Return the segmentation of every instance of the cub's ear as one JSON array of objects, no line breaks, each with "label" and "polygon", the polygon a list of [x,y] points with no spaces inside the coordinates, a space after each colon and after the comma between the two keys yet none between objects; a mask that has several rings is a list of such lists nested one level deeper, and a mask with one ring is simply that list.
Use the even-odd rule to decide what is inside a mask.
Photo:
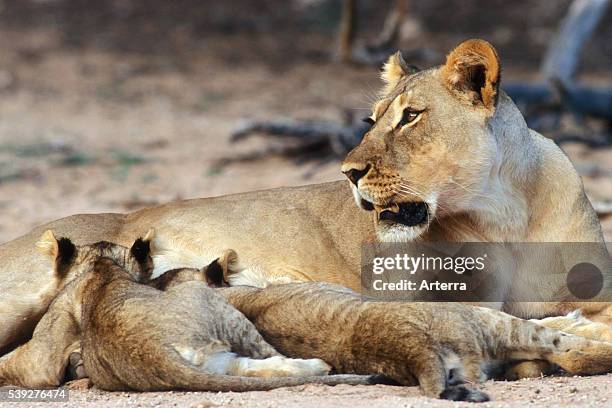
[{"label": "cub's ear", "polygon": [[224,251],[220,257],[204,268],[207,284],[212,287],[222,287],[229,286],[228,279],[229,275],[236,271],[237,264],[238,260],[236,252],[230,249]]},{"label": "cub's ear", "polygon": [[46,230],[36,244],[38,251],[54,260],[59,264],[68,264],[73,258],[76,252],[76,247],[69,238],[62,237],[58,240],[51,230]]},{"label": "cub's ear", "polygon": [[145,235],[143,239],[145,241],[151,242],[155,237],[155,230],[152,228],[150,228]]},{"label": "cub's ear", "polygon": [[36,248],[41,254],[49,256],[51,259],[55,260],[57,256],[58,252],[58,242],[56,239],[52,230],[46,230],[42,235],[38,242],[36,244]]},{"label": "cub's ear", "polygon": [[403,58],[399,51],[389,57],[387,61],[383,66],[381,74],[381,77],[385,84],[382,94],[385,95],[392,91],[402,78],[413,74],[419,71],[419,69],[412,65],[408,65]]},{"label": "cub's ear", "polygon": [[63,237],[57,241],[58,245],[58,254],[56,258],[57,262],[62,265],[68,265],[73,259],[76,253],[76,247],[69,238]]},{"label": "cub's ear", "polygon": [[492,113],[497,103],[501,76],[501,67],[497,52],[491,44],[483,40],[477,39],[471,39],[462,43],[448,54],[445,65],[441,66],[441,76],[446,86],[458,96],[474,105],[481,105]]},{"label": "cub's ear", "polygon": [[151,256],[151,241],[153,240],[155,233],[153,229],[150,229],[145,235],[145,237],[136,239],[131,248],[130,251],[138,263],[143,264],[147,263]]}]

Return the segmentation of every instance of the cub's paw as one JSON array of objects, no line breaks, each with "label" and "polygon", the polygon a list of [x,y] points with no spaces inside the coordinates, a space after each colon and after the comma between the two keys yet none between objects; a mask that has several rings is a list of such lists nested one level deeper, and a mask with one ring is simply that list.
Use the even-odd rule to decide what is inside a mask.
[{"label": "cub's paw", "polygon": [[90,389],[93,385],[89,378],[81,378],[83,379],[74,380],[70,381],[65,384],[65,387],[69,389],[70,390],[85,390]]},{"label": "cub's paw", "polygon": [[515,381],[524,378],[539,378],[543,376],[554,374],[558,369],[558,367],[552,364],[542,360],[534,360],[530,361],[526,361],[512,365],[505,372],[503,376],[504,379],[510,381]]},{"label": "cub's paw", "polygon": [[240,363],[237,370],[231,374],[236,375],[253,376],[264,377],[296,377],[319,376],[327,375],[332,368],[320,359],[294,359],[281,356],[275,356],[263,359],[239,358]]},{"label": "cub's paw", "polygon": [[332,367],[322,360],[315,358],[313,359],[296,359],[295,363],[303,370],[305,376],[316,376],[327,375],[331,371]]},{"label": "cub's paw", "polygon": [[269,360],[278,359],[279,367],[284,370],[292,376],[317,376],[326,375],[330,372],[332,367],[320,359],[298,359],[279,357],[273,357]]},{"label": "cub's paw", "polygon": [[485,393],[480,391],[468,388],[462,384],[457,386],[451,386],[447,388],[440,394],[440,398],[455,401],[480,402],[485,402],[490,400],[489,396]]},{"label": "cub's paw", "polygon": [[78,380],[83,379],[88,377],[86,372],[84,366],[80,351],[76,351],[69,354],[69,364],[66,370],[66,375],[65,381]]}]

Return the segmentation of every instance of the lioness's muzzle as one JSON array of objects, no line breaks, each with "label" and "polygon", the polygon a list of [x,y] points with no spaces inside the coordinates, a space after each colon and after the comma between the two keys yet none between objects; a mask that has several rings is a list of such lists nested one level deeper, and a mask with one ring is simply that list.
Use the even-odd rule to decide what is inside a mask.
[{"label": "lioness's muzzle", "polygon": [[427,223],[429,208],[426,202],[407,202],[396,205],[392,208],[387,208],[381,211],[378,216],[379,221],[388,221],[394,223],[399,223],[408,226],[415,226]]}]

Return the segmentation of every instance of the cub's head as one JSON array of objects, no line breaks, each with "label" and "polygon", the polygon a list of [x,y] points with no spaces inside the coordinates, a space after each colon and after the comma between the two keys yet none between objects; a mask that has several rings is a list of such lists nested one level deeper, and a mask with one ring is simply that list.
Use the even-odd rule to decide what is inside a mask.
[{"label": "cub's head", "polygon": [[494,165],[498,147],[489,125],[497,107],[500,77],[500,63],[496,52],[490,44],[482,40],[470,40],[461,44],[448,55],[445,65],[423,71],[419,71],[407,65],[399,53],[390,57],[383,69],[382,78],[386,84],[380,100],[375,103],[371,116],[366,119],[372,125],[360,144],[347,155],[342,167],[343,173],[349,178],[357,204],[364,210],[376,210],[378,238],[384,241],[408,241],[421,235],[435,216],[462,211],[471,206],[485,187],[488,176]]},{"label": "cub's head", "polygon": [[64,237],[57,239],[51,230],[46,230],[36,244],[39,251],[50,258],[53,263],[53,270],[56,278],[65,283],[90,270],[98,259],[103,258],[109,258],[122,268],[136,281],[144,282],[149,280],[153,267],[153,263],[150,253],[150,243],[154,235],[153,229],[149,231],[144,238],[138,238],[130,248],[105,241],[101,241],[93,244],[77,246],[68,238]]},{"label": "cub's head", "polygon": [[224,287],[229,286],[229,276],[240,271],[236,251],[229,249],[222,252],[220,257],[214,260],[209,264],[200,269],[194,268],[180,268],[167,271],[147,284],[160,290],[165,290],[188,281],[200,281],[211,287]]}]

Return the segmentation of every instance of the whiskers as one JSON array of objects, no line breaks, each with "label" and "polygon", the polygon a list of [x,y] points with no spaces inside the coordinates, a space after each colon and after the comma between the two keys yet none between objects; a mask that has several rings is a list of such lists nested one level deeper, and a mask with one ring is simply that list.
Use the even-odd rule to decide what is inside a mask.
[{"label": "whiskers", "polygon": [[366,89],[361,89],[361,96],[357,102],[364,104],[363,106],[356,107],[353,109],[363,110],[368,112],[368,116],[371,111],[372,107],[380,98],[379,92],[373,88],[371,84],[366,84]]},{"label": "whiskers", "polygon": [[477,192],[459,183],[452,179],[450,179],[449,182],[461,188],[470,194],[470,196],[474,197],[483,198],[481,199],[491,200],[491,197],[487,195]]},{"label": "whiskers", "polygon": [[[399,197],[406,198],[411,198],[413,197],[427,203],[426,194],[414,187],[414,185],[408,185],[405,181],[401,180],[400,184],[396,187],[394,191]],[[438,202],[436,202],[436,211],[434,215],[434,220],[438,217],[439,213],[441,215],[451,214],[450,213],[449,209],[445,206]],[[428,217],[432,216],[428,210]]]}]

